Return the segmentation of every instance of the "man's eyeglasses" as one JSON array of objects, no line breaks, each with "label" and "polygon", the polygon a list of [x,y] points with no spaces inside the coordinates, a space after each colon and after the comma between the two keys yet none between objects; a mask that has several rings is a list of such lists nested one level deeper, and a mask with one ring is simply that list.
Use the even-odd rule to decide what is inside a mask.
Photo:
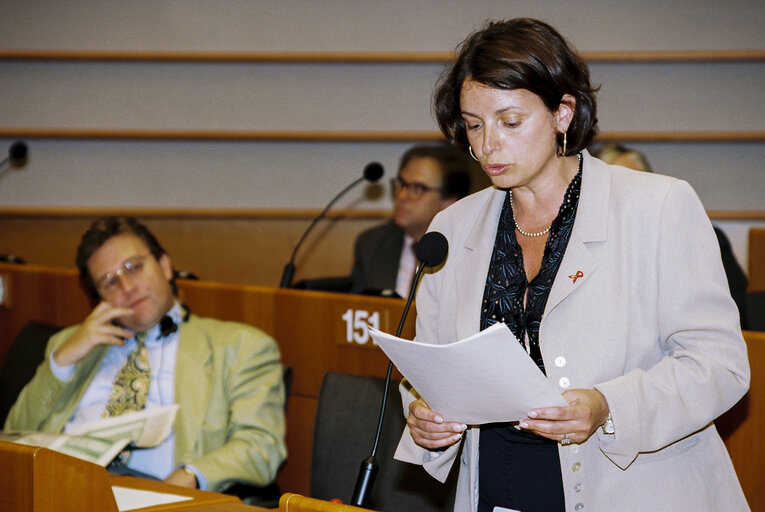
[{"label": "man's eyeglasses", "polygon": [[119,269],[114,272],[110,272],[101,277],[96,283],[96,289],[103,298],[114,293],[121,285],[121,276],[128,276],[133,277],[141,273],[145,265],[145,259],[152,254],[150,252],[143,255],[133,257],[125,261]]},{"label": "man's eyeglasses", "polygon": [[407,189],[410,198],[415,199],[419,198],[426,192],[442,192],[442,187],[431,187],[422,183],[414,182],[408,183],[399,176],[391,179],[391,186],[395,195],[399,194],[402,190]]}]

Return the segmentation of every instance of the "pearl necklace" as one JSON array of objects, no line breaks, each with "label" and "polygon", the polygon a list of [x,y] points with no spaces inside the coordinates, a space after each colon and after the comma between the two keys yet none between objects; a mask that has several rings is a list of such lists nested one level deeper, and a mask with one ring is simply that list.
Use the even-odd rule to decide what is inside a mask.
[{"label": "pearl necklace", "polygon": [[518,224],[514,214],[514,208],[515,210],[513,198],[512,191],[510,191],[509,195],[511,207],[513,211],[512,216],[515,227],[520,233],[528,237],[539,237],[544,235],[548,233],[551,227],[551,225],[542,231],[534,233],[523,230]]},{"label": "pearl necklace", "polygon": [[[519,232],[525,236],[530,237],[539,237],[544,235],[548,233],[551,228],[551,225],[542,231],[534,233],[525,231],[519,226],[515,217],[514,212],[515,209],[514,204],[512,190],[509,191],[510,206],[511,204],[513,222],[516,228]],[[580,152],[578,155],[578,167],[581,168],[582,160],[582,156]]]}]

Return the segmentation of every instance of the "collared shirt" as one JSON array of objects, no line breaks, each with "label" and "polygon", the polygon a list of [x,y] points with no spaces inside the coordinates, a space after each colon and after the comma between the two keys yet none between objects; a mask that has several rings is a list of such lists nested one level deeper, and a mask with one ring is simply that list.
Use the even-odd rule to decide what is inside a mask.
[{"label": "collared shirt", "polygon": [[[154,408],[175,403],[174,392],[175,372],[182,312],[178,302],[168,313],[179,329],[162,338],[160,324],[156,325],[147,332],[146,341],[151,371],[151,377],[146,408]],[[64,429],[65,433],[78,426],[101,419],[110,395],[115,377],[126,361],[129,354],[136,349],[136,338],[129,338],[123,346],[114,346],[110,348],[72,416]],[[158,447],[134,450],[127,464],[129,468],[163,479],[174,471],[174,430],[170,434]],[[75,368],[75,364],[63,367],[56,365],[51,354],[50,363],[54,375],[62,381],[68,381],[72,376]],[[200,489],[206,482],[198,473]]]},{"label": "collared shirt", "polygon": [[399,266],[395,290],[398,295],[403,298],[407,298],[410,292],[412,281],[416,271],[417,265],[414,248],[414,239],[410,236],[405,234],[403,247],[399,262]]}]

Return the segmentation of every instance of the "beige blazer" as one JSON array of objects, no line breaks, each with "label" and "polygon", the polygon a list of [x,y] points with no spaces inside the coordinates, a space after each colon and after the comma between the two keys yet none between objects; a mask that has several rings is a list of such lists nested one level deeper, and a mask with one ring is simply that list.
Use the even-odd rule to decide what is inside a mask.
[{"label": "beige blazer", "polygon": [[[735,303],[731,300],[714,231],[696,194],[685,181],[611,166],[584,153],[581,199],[570,240],[549,296],[540,327],[540,344],[548,378],[561,388],[596,388],[606,396],[617,434],[609,436],[599,430],[582,445],[558,446],[567,510],[574,511],[692,511],[749,510],[729,457],[712,421],[736,403],[749,388],[749,367]],[[466,198],[436,216],[430,229],[442,232],[450,242],[449,256],[442,269],[424,278],[417,295],[417,340],[444,344],[478,332],[481,302],[505,192],[489,188]],[[477,504],[479,426],[466,431],[455,511],[475,511]],[[438,480],[445,480],[459,449],[459,443],[442,452],[430,452],[416,445],[405,430],[395,458],[422,465]],[[415,393],[402,387],[405,414]]]},{"label": "beige blazer", "polygon": [[[283,378],[278,347],[273,339],[260,330],[244,324],[191,316],[181,325],[175,379],[175,401],[180,405],[174,426],[175,438],[175,465],[193,463],[207,478],[210,490],[220,490],[235,482],[265,485],[272,481],[286,457]],[[46,349],[46,357],[31,382],[22,390],[5,423],[5,429],[61,432],[72,415],[106,354],[108,346],[94,348],[77,366],[69,382],[61,382],[53,374],[48,363],[50,354],[72,335],[77,325],[53,335]]]}]

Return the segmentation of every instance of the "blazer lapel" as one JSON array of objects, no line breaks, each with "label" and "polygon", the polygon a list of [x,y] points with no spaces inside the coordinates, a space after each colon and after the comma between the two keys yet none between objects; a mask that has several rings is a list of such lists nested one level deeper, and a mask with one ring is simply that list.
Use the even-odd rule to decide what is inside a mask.
[{"label": "blazer lapel", "polygon": [[174,426],[176,439],[176,459],[188,450],[192,450],[207,409],[213,376],[210,367],[211,352],[205,335],[197,327],[193,315],[181,328],[177,358],[175,384],[175,395],[176,403],[184,403],[183,408],[179,408],[178,415]]},{"label": "blazer lapel", "polygon": [[544,316],[548,314],[577,288],[584,285],[601,262],[600,248],[607,239],[608,218],[611,182],[609,173],[598,170],[601,162],[591,157],[585,150],[583,165],[582,185],[576,218],[570,239],[546,304]]},{"label": "blazer lapel", "polygon": [[499,218],[506,195],[505,190],[493,189],[494,193],[489,195],[484,207],[478,214],[470,232],[464,243],[464,249],[466,253],[455,270],[459,293],[456,298],[457,304],[457,339],[462,339],[476,333],[480,330],[480,310],[482,303],[486,280],[494,245]]}]

